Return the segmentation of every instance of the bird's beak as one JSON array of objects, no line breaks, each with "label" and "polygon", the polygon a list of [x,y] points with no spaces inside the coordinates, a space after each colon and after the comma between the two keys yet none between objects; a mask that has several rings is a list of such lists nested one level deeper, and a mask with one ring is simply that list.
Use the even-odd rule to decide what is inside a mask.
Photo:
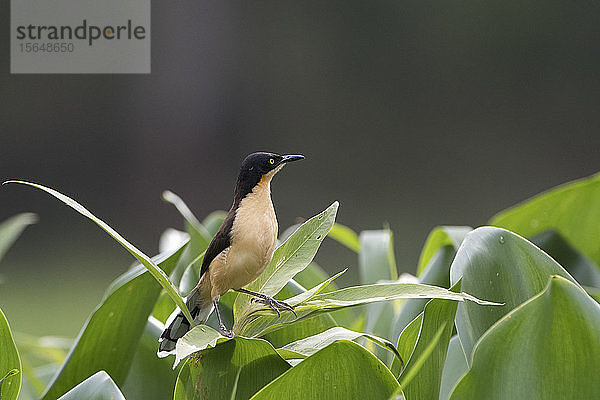
[{"label": "bird's beak", "polygon": [[284,155],[281,161],[281,165],[282,164],[294,161],[301,160],[305,158],[303,155]]}]

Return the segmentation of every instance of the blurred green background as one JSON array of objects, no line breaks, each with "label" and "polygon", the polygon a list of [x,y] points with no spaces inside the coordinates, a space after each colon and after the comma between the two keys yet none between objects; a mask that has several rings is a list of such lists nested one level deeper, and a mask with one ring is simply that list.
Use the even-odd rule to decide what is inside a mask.
[{"label": "blurred green background", "polygon": [[[287,167],[273,183],[273,198],[282,230],[300,218],[311,217],[337,199],[341,204],[338,221],[356,230],[378,229],[388,222],[394,232],[398,269],[414,273],[420,249],[429,231],[438,224],[481,226],[496,212],[552,186],[599,171],[600,115],[597,110],[600,96],[600,3],[552,1],[462,1],[430,2],[418,1],[256,2],[152,2],[152,73],[148,75],[9,75],[9,35],[0,40],[2,58],[0,78],[0,180],[19,178],[41,183],[74,197],[148,254],[156,254],[159,235],[166,227],[183,227],[179,214],[159,198],[165,188],[178,193],[200,218],[216,209],[228,209],[240,161],[250,152],[262,150],[305,154],[307,160]],[[0,191],[0,221],[23,210],[37,213],[41,221],[27,230],[0,264],[0,303],[14,330],[31,334],[75,336],[110,281],[127,269],[133,259],[94,225],[45,194],[20,186],[3,186]],[[356,276],[356,258],[342,246],[326,241],[316,260],[330,272],[352,267],[339,283],[351,284]],[[10,26],[8,1],[0,4],[1,25]]]}]

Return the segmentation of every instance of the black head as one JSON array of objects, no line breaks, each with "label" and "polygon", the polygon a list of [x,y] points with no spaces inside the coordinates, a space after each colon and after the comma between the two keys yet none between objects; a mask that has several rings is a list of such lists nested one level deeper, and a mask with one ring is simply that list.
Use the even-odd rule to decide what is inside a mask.
[{"label": "black head", "polygon": [[242,163],[236,187],[235,195],[237,200],[243,198],[246,194],[250,193],[253,189],[265,176],[270,177],[275,173],[286,163],[303,159],[303,155],[279,155],[274,153],[260,152],[256,152],[247,156]]}]

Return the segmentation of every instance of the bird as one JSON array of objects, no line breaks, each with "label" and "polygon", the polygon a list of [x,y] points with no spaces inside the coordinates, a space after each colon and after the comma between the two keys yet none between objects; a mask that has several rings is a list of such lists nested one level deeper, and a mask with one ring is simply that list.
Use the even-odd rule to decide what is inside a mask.
[{"label": "bird", "polygon": [[[268,152],[256,152],[246,156],[241,165],[234,192],[233,203],[220,227],[208,246],[201,266],[199,282],[186,298],[186,304],[196,324],[204,324],[214,309],[218,320],[220,333],[226,337],[234,337],[234,333],[226,327],[222,320],[218,305],[220,296],[231,290],[253,296],[253,300],[266,305],[279,314],[279,309],[289,311],[295,314],[293,307],[286,303],[266,295],[243,288],[258,278],[271,261],[276,245],[278,230],[278,224],[271,197],[271,179],[288,163],[304,159],[302,154],[280,155]],[[158,357],[164,357],[175,352],[177,340],[184,336],[191,328],[190,323],[177,307],[165,323],[165,328],[159,339]]]}]

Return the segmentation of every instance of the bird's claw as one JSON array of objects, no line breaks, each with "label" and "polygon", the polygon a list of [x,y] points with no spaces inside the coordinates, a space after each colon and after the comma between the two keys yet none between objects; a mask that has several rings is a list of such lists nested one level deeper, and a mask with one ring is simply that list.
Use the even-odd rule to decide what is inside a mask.
[{"label": "bird's claw", "polygon": [[229,338],[233,338],[235,335],[233,331],[232,330],[228,330],[224,324],[221,324],[220,327],[220,334],[224,336]]},{"label": "bird's claw", "polygon": [[266,305],[276,312],[279,317],[280,315],[279,309],[287,310],[293,313],[297,319],[297,315],[292,306],[283,301],[277,300],[269,296],[265,296],[264,298],[260,297],[255,297],[251,299],[251,302],[255,302]]}]

